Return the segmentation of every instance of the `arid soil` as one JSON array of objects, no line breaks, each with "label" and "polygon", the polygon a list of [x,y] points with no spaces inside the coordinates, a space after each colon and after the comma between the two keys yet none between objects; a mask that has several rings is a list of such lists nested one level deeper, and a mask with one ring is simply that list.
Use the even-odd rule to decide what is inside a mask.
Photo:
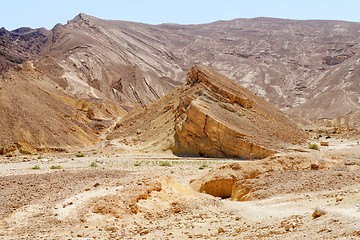
[{"label": "arid soil", "polygon": [[[259,161],[242,161],[234,159],[181,158],[170,155],[144,155],[116,154],[109,150],[104,152],[86,151],[84,157],[75,157],[76,153],[57,155],[2,157],[0,165],[0,201],[0,239],[360,239],[360,148],[356,142],[342,142],[333,140],[328,147],[321,147],[320,151],[304,149],[300,152],[285,152]],[[253,190],[251,199],[244,201],[233,201],[194,191],[188,183],[216,173],[217,169],[230,164],[239,164],[244,172],[253,169],[247,166],[265,163],[270,166],[273,160],[273,170],[264,172],[256,177],[242,180],[243,185]],[[304,164],[291,170],[279,170],[297,164],[297,157],[304,159]],[[319,211],[319,215],[313,216],[315,209]],[[32,169],[37,164],[38,170]]]}]

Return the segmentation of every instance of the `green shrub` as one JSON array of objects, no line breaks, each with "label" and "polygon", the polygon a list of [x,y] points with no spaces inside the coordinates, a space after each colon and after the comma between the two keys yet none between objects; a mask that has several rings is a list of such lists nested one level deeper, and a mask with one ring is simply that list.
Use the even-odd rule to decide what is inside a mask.
[{"label": "green shrub", "polygon": [[137,161],[134,163],[134,166],[141,166],[141,162]]},{"label": "green shrub", "polygon": [[40,166],[39,165],[36,165],[30,169],[36,170],[40,170]]},{"label": "green shrub", "polygon": [[49,168],[53,170],[58,169],[62,169],[62,166],[60,165],[53,165]]},{"label": "green shrub", "polygon": [[168,161],[160,161],[159,164],[159,166],[171,166],[171,163]]},{"label": "green shrub", "polygon": [[207,166],[208,168],[208,164],[204,163],[202,163],[199,167],[200,170],[202,170],[206,168]]},{"label": "green shrub", "polygon": [[316,150],[320,150],[319,146],[315,143],[313,143],[309,145],[308,148],[311,149]]},{"label": "green shrub", "polygon": [[98,166],[96,162],[92,162],[90,165],[90,167],[97,168],[95,167],[99,167]]},{"label": "green shrub", "polygon": [[75,157],[83,157],[86,155],[80,151],[78,151],[75,155]]}]

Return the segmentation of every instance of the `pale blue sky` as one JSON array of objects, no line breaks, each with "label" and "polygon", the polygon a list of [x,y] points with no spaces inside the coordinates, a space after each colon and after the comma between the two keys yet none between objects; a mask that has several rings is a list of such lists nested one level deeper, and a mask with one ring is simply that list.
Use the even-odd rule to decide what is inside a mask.
[{"label": "pale blue sky", "polygon": [[210,0],[183,0],[179,1],[163,0],[55,0],[6,0],[1,2],[0,27],[4,27],[9,30],[12,30],[22,26],[37,27],[43,27],[50,29],[57,23],[65,23],[79,13],[83,12],[100,18],[107,19],[126,20],[153,24],[166,23],[194,24],[212,22],[218,20],[227,20],[237,18],[270,17],[297,19],[331,19],[353,21],[360,22],[360,0],[265,0],[224,0],[220,1]]}]

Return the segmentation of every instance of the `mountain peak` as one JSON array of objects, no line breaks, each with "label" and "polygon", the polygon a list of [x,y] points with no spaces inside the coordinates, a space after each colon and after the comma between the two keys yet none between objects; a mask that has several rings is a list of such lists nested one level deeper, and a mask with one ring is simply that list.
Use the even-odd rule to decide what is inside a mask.
[{"label": "mountain peak", "polygon": [[84,13],[79,13],[79,14],[75,16],[72,20],[68,21],[68,23],[89,23],[90,20],[94,18],[94,17],[91,16]]}]

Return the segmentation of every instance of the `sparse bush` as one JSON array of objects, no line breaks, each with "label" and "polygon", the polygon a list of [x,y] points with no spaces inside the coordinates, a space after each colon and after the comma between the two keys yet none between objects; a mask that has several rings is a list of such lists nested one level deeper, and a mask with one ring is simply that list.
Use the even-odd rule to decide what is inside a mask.
[{"label": "sparse bush", "polygon": [[320,150],[319,146],[315,143],[313,143],[309,145],[308,148],[311,149],[316,150]]},{"label": "sparse bush", "polygon": [[40,166],[39,165],[36,165],[30,169],[36,170],[40,170]]},{"label": "sparse bush", "polygon": [[206,168],[207,166],[208,168],[208,164],[206,163],[202,163],[199,167],[200,170],[202,170]]},{"label": "sparse bush", "polygon": [[39,160],[43,158],[42,154],[41,156],[40,154],[37,158],[38,160],[39,158]]},{"label": "sparse bush", "polygon": [[134,166],[141,166],[141,162],[137,161],[134,163]]},{"label": "sparse bush", "polygon": [[86,155],[80,151],[78,151],[75,155],[75,157],[83,157]]},{"label": "sparse bush", "polygon": [[160,161],[159,164],[159,166],[171,166],[171,163],[168,161]]},{"label": "sparse bush", "polygon": [[90,165],[90,167],[97,168],[95,167],[99,167],[98,166],[96,162],[92,162]]},{"label": "sparse bush", "polygon": [[53,170],[58,169],[62,169],[62,166],[60,165],[53,165],[49,168]]}]

